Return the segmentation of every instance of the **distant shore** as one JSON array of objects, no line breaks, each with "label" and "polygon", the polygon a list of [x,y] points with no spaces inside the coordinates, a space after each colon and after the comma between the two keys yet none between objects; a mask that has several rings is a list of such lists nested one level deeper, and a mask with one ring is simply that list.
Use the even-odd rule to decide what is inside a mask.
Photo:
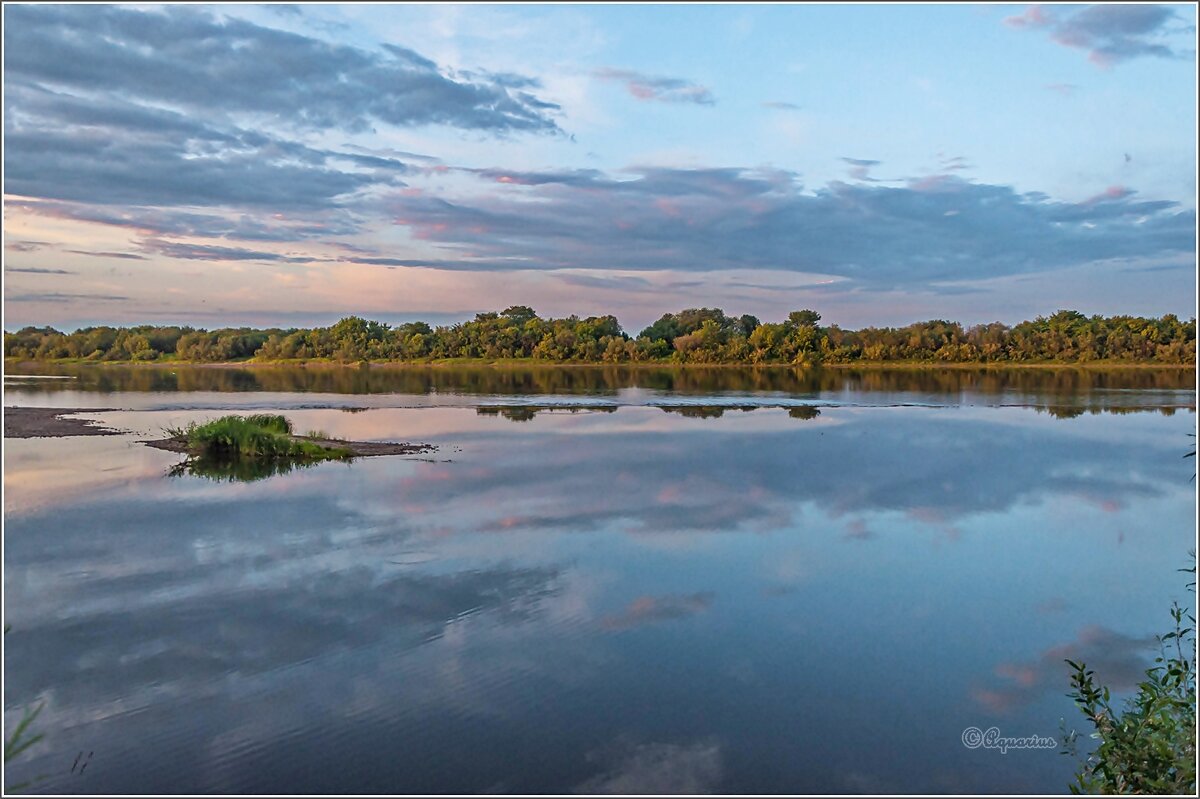
[{"label": "distant shore", "polygon": [[990,370],[1034,369],[1078,369],[1101,370],[1119,369],[1196,370],[1196,364],[1163,363],[1150,361],[1096,360],[1086,361],[966,361],[956,362],[901,360],[837,362],[803,365],[775,362],[752,363],[736,362],[680,362],[671,360],[606,362],[560,361],[537,359],[456,358],[412,361],[341,361],[317,358],[273,360],[248,359],[214,362],[162,359],[153,361],[66,359],[33,360],[5,358],[5,370],[10,367],[63,366],[113,366],[157,369],[181,367],[214,369],[292,367],[311,368],[394,368],[403,369],[476,367],[503,369],[605,368],[636,369],[787,369],[807,371],[820,369],[856,370],[923,369]]}]

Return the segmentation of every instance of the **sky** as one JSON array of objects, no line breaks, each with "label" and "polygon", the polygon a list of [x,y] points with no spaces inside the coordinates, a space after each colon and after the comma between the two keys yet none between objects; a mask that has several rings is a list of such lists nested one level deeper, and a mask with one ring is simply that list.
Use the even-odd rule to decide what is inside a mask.
[{"label": "sky", "polygon": [[926,319],[1013,323],[1069,307],[1086,313],[1196,316],[1196,10],[1194,4],[1084,5],[44,5],[4,5],[4,327],[152,323],[310,327],[353,313],[393,324],[418,318],[440,325],[519,303],[548,316],[615,314],[631,334],[667,311],[706,306],[773,320],[805,307],[844,327],[905,324]]}]

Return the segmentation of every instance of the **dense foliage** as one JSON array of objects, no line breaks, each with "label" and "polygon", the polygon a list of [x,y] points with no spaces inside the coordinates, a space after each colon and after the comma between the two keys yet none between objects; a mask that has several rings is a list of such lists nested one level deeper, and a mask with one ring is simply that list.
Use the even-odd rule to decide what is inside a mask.
[{"label": "dense foliage", "polygon": [[732,318],[719,309],[699,308],[664,315],[634,338],[623,331],[615,316],[542,318],[527,306],[513,306],[503,311],[477,314],[472,321],[434,328],[420,321],[394,326],[350,316],[330,326],[307,329],[273,329],[227,328],[209,331],[182,327],[88,327],[67,334],[51,328],[27,327],[4,336],[4,356],[24,360],[80,359],[96,361],[149,361],[167,359],[202,362],[257,360],[323,359],[344,362],[375,360],[416,361],[455,358],[512,359],[582,362],[784,363],[802,366],[823,363],[930,361],[948,363],[1133,361],[1193,365],[1196,360],[1196,322],[1167,315],[1160,318],[1087,316],[1067,310],[1010,327],[998,322],[965,328],[956,322],[933,320],[896,328],[865,328],[857,331],[820,325],[820,315],[810,310],[795,311],[782,322],[761,322],[750,314]]},{"label": "dense foliage", "polygon": [[292,425],[284,416],[258,414],[245,417],[236,415],[227,416],[202,424],[191,423],[188,427],[168,430],[170,436],[187,442],[189,453],[209,459],[229,460],[238,459],[287,459],[313,461],[348,458],[350,454],[347,450],[323,446],[311,441],[299,440],[292,435]]},{"label": "dense foliage", "polygon": [[[1075,793],[1196,795],[1196,714],[1197,710],[1195,617],[1176,602],[1171,609],[1175,629],[1159,638],[1162,653],[1122,710],[1111,707],[1109,688],[1096,685],[1094,674],[1085,664],[1069,660],[1073,698],[1095,731],[1090,736],[1098,742],[1095,751],[1085,758],[1070,789]],[[1075,733],[1067,735],[1065,753],[1074,755]]]}]

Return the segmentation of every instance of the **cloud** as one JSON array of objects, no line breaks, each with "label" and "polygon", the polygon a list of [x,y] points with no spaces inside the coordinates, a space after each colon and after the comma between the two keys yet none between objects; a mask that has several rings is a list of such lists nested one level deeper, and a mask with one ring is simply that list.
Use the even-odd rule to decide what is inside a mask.
[{"label": "cloud", "polygon": [[714,741],[703,741],[691,744],[655,743],[633,745],[628,742],[609,748],[616,751],[595,751],[588,754],[588,761],[608,761],[603,771],[575,788],[573,792],[581,794],[609,794],[626,795],[647,794],[670,795],[698,795],[716,793],[723,775],[723,766],[720,743]]},{"label": "cloud", "polygon": [[[1143,200],[1127,189],[1082,202],[1058,201],[1040,193],[1020,193],[1008,186],[979,183],[945,172],[891,186],[837,182],[807,191],[794,173],[776,169],[642,167],[611,175],[592,170],[545,172],[480,170],[487,186],[477,194],[453,201],[422,195],[394,193],[383,202],[384,212],[418,239],[442,245],[446,268],[581,269],[704,271],[747,268],[796,271],[848,278],[877,287],[916,286],[1045,271],[1118,259],[1146,259],[1189,255],[1194,249],[1195,211],[1170,201]],[[967,166],[960,157],[946,161],[947,169]]]},{"label": "cloud", "polygon": [[28,267],[9,267],[5,266],[4,272],[17,273],[40,274],[50,274],[57,275],[76,274],[67,270],[46,268]]},{"label": "cloud", "polygon": [[295,137],[335,131],[358,133],[380,126],[442,125],[500,135],[522,132],[560,132],[553,119],[558,107],[531,94],[537,82],[519,75],[483,73],[453,74],[416,52],[387,44],[378,52],[342,45],[178,6],[158,12],[107,6],[28,6],[5,9],[5,190],[18,200],[7,205],[36,213],[131,228],[146,236],[203,236],[258,241],[293,241],[357,233],[363,221],[348,209],[356,199],[382,188],[398,188],[413,170],[407,158],[426,166],[435,158],[352,146],[339,149],[309,146]]},{"label": "cloud", "polygon": [[877,160],[850,158],[846,156],[839,159],[851,166],[847,173],[856,180],[869,181],[874,181],[875,179],[869,176],[871,168],[880,164],[881,162]]},{"label": "cloud", "polygon": [[13,6],[5,14],[5,83],[51,86],[99,101],[119,95],[181,108],[205,118],[246,114],[299,129],[362,131],[376,124],[399,126],[438,124],[471,130],[556,132],[559,128],[551,116],[559,107],[495,79],[460,80],[416,52],[388,44],[376,52],[186,8],[146,11],[108,6]]},{"label": "cloud", "polygon": [[[186,210],[140,206],[106,207],[82,203],[24,199],[8,201],[7,208],[30,214],[56,219],[64,219],[109,226],[131,231],[141,237],[138,242],[145,252],[169,254],[175,248],[174,257],[197,258],[207,246],[210,255],[217,255],[224,245],[196,245],[167,241],[163,238],[191,237],[256,242],[281,243],[317,239],[328,241],[331,237],[352,234],[359,230],[359,223],[349,211],[338,208],[292,211],[267,215],[217,209],[204,213]],[[72,250],[80,254],[137,259],[145,257],[136,254]],[[285,260],[276,253],[265,253],[259,260]],[[318,260],[310,256],[303,260]]]},{"label": "cloud", "polygon": [[312,256],[292,256],[268,251],[231,247],[174,242],[156,239],[148,239],[143,242],[143,246],[146,251],[177,259],[223,261],[261,261],[285,263],[311,263],[315,261],[326,260]]},{"label": "cloud", "polygon": [[593,71],[594,76],[604,81],[623,83],[629,94],[639,100],[672,103],[690,103],[702,105],[715,105],[715,100],[709,88],[681,78],[654,76],[626,69],[604,68]]},{"label": "cloud", "polygon": [[5,243],[5,249],[16,252],[33,252],[39,250],[44,247],[52,246],[50,242],[41,241],[19,240],[10,240]]},{"label": "cloud", "polygon": [[653,288],[653,284],[644,278],[628,275],[624,276],[616,275],[609,276],[582,274],[565,272],[556,275],[559,281],[568,285],[592,289],[608,290],[641,291]]},{"label": "cloud", "polygon": [[1104,190],[1084,200],[1081,205],[1094,205],[1100,203],[1118,202],[1126,199],[1134,195],[1136,191],[1127,187],[1118,185],[1113,185],[1108,187]]},{"label": "cloud", "polygon": [[942,153],[938,153],[939,170],[943,173],[947,173],[969,169],[972,167],[964,156],[949,156]]},{"label": "cloud", "polygon": [[1065,659],[1082,662],[1095,671],[1098,682],[1118,690],[1126,690],[1135,686],[1144,676],[1144,672],[1150,666],[1149,657],[1156,643],[1154,636],[1131,637],[1100,626],[1088,626],[1081,630],[1076,640],[1049,648],[1033,662],[1003,662],[994,669],[999,682],[995,686],[975,689],[972,694],[976,701],[995,713],[1004,714],[1034,701],[1047,692],[1065,693],[1069,688],[1069,673]]},{"label": "cloud", "polygon": [[661,621],[685,618],[707,610],[711,604],[713,595],[710,591],[687,595],[643,596],[634,600],[620,613],[604,617],[600,622],[603,627],[610,630],[624,630]]},{"label": "cloud", "polygon": [[131,299],[127,296],[115,295],[72,293],[56,293],[26,293],[6,296],[4,301],[16,303],[68,303],[81,300],[105,302],[112,301],[126,301]]},{"label": "cloud", "polygon": [[1089,60],[1098,66],[1107,67],[1123,61],[1145,56],[1173,59],[1186,57],[1188,53],[1175,49],[1164,41],[1164,37],[1187,30],[1184,26],[1172,27],[1171,23],[1182,20],[1175,11],[1165,6],[1149,4],[1100,4],[1087,6],[1053,7],[1035,5],[1028,7],[1022,14],[1006,18],[1004,23],[1013,28],[1027,30],[1046,30],[1053,41],[1063,46],[1087,51]]},{"label": "cloud", "polygon": [[146,256],[141,255],[134,253],[107,251],[93,251],[85,250],[71,249],[65,251],[69,253],[98,257],[132,260],[147,260]]},{"label": "cloud", "polygon": [[217,127],[173,111],[161,111],[117,98],[85,100],[40,87],[26,86],[18,79],[13,86],[6,82],[5,156],[6,193],[19,196],[106,205],[157,206],[221,206],[290,211],[314,211],[334,206],[339,198],[374,185],[395,185],[408,166],[394,159],[313,148],[272,135],[231,125]]},{"label": "cloud", "polygon": [[1052,83],[1045,86],[1047,90],[1053,91],[1065,97],[1073,95],[1079,88],[1077,85],[1068,83]]},{"label": "cloud", "polygon": [[782,101],[768,101],[761,104],[763,107],[775,110],[798,111],[802,109],[802,107],[794,103]]}]

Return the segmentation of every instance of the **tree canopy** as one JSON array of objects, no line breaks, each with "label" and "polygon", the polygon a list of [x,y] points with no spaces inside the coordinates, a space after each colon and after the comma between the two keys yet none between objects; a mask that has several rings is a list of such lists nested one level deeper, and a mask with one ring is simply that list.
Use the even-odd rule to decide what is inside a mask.
[{"label": "tree canopy", "polygon": [[542,318],[527,306],[511,306],[500,312],[478,313],[473,320],[437,327],[419,321],[393,326],[351,315],[328,327],[278,329],[224,328],[209,330],[175,326],[87,327],[68,333],[49,327],[26,327],[4,336],[4,357],[25,360],[152,361],[166,359],[200,362],[313,359],[353,362],[373,360],[416,361],[457,358],[524,359],[563,362],[670,362],[816,365],[820,363],[895,362],[986,363],[1124,361],[1169,364],[1196,364],[1196,319],[1183,321],[1173,315],[1156,318],[1129,316],[1089,316],[1069,309],[1010,326],[997,322],[966,327],[948,320],[931,320],[900,327],[871,327],[855,330],[820,325],[821,314],[809,309],[793,311],[782,322],[762,322],[752,315],[728,316],[720,308],[694,308],[665,314],[634,337],[624,331],[615,316]]}]

